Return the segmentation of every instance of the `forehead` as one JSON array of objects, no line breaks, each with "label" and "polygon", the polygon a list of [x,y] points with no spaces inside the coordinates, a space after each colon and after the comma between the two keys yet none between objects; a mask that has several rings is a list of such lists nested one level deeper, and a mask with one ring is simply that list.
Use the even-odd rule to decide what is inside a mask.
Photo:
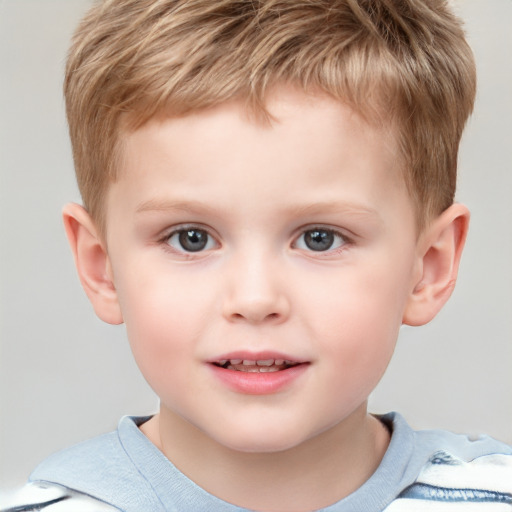
[{"label": "forehead", "polygon": [[110,198],[122,193],[137,206],[167,201],[169,195],[177,199],[179,195],[210,204],[228,202],[242,209],[247,206],[246,196],[257,193],[263,201],[278,202],[286,199],[297,204],[344,200],[350,203],[356,201],[373,208],[381,202],[406,191],[399,161],[394,131],[388,127],[370,124],[347,105],[323,94],[307,94],[294,88],[278,88],[267,99],[267,109],[270,116],[265,119],[254,115],[242,101],[233,101],[180,117],[156,116],[141,127],[125,134],[123,138],[123,164],[117,181],[111,188]]}]

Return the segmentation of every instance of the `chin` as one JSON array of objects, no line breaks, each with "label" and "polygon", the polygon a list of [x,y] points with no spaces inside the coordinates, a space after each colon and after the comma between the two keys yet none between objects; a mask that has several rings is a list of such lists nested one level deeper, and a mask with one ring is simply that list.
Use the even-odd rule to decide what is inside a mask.
[{"label": "chin", "polygon": [[260,439],[254,440],[241,440],[237,442],[222,443],[228,448],[234,451],[250,454],[269,454],[287,451],[296,447],[299,443],[290,443],[289,440],[286,442],[274,439],[264,440]]},{"label": "chin", "polygon": [[312,436],[308,436],[304,433],[290,431],[289,429],[276,429],[263,424],[262,428],[252,429],[233,428],[230,436],[223,435],[213,438],[219,443],[232,450],[244,453],[268,453],[268,454],[286,451],[292,449],[308,440]]}]

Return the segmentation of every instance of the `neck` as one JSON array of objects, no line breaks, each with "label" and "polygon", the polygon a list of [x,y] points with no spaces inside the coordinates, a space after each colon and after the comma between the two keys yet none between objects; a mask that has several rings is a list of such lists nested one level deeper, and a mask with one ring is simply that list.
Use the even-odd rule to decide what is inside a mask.
[{"label": "neck", "polygon": [[305,511],[325,507],[338,501],[355,491],[374,473],[383,457],[389,442],[389,432],[379,421],[367,414],[365,404],[337,425],[289,450],[269,453],[249,453],[232,450],[216,442],[182,418],[169,411],[163,410],[140,428],[143,432],[173,463],[178,469],[205,490],[223,500],[241,507],[268,512]]}]

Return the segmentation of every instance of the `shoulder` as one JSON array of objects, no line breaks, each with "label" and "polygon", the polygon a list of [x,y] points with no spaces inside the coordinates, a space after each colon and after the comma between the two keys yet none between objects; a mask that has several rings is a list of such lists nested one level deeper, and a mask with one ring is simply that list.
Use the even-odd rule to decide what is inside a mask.
[{"label": "shoulder", "polygon": [[[38,466],[29,477],[29,482],[37,486],[55,486],[93,497],[102,502],[113,504],[121,510],[144,510],[144,505],[149,506],[148,510],[161,510],[161,505],[152,487],[133,460],[133,445],[129,449],[124,445],[133,443],[133,438],[141,435],[137,425],[147,418],[132,418],[126,417],[120,420],[118,430],[91,439],[51,455]],[[47,511],[42,509],[46,512],[54,512],[53,508]]]},{"label": "shoulder", "polygon": [[60,485],[40,482],[28,484],[20,490],[13,493],[6,499],[2,499],[2,503],[0,503],[0,511],[6,512],[112,512],[121,510],[85,494],[67,488]]},{"label": "shoulder", "polygon": [[472,505],[480,511],[499,511],[504,505],[508,511],[512,508],[512,447],[487,436],[472,439],[467,436],[440,430],[413,431],[413,448],[408,465],[410,480],[396,499],[385,512],[394,512],[416,509],[435,511],[459,510],[463,505],[468,511]]},{"label": "shoulder", "polygon": [[443,430],[420,430],[415,432],[416,446],[420,449],[424,447],[430,449],[435,446],[440,450],[450,451],[460,455],[462,459],[471,460],[483,456],[494,454],[512,455],[512,447],[487,435],[482,435],[475,438],[462,434],[458,434]]},{"label": "shoulder", "polygon": [[462,435],[440,430],[416,432],[416,445],[420,452],[427,449],[429,456],[421,471],[419,479],[433,484],[450,483],[455,486],[461,487],[489,489],[512,493],[512,447],[488,436],[480,436],[475,439]]},{"label": "shoulder", "polygon": [[116,432],[112,432],[83,442],[55,453],[43,461],[30,475],[30,481],[46,481],[53,482],[70,487],[85,482],[92,484],[96,481],[101,481],[116,468],[129,467],[130,462],[123,450]]},{"label": "shoulder", "polygon": [[462,434],[457,434],[449,431],[437,429],[425,430],[413,430],[399,413],[393,412],[378,417],[389,428],[392,433],[390,448],[399,453],[407,452],[408,462],[416,460],[423,463],[430,459],[436,454],[442,452],[450,453],[455,457],[468,462],[484,456],[497,455],[503,455],[507,461],[507,456],[512,456],[512,446],[485,435],[475,438]]},{"label": "shoulder", "polygon": [[481,436],[476,439],[472,439],[467,436],[441,431],[427,431],[417,433],[422,442],[431,442],[435,439],[437,443],[431,445],[435,450],[421,470],[418,481],[428,485],[481,490],[491,493],[508,493],[508,503],[512,504],[512,447],[487,436]]}]

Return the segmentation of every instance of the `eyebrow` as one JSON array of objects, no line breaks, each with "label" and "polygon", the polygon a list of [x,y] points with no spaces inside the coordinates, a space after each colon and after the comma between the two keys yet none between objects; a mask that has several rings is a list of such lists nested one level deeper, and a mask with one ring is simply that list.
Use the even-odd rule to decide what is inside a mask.
[{"label": "eyebrow", "polygon": [[136,213],[154,212],[181,211],[188,213],[213,213],[214,209],[199,201],[192,200],[182,201],[177,201],[166,199],[152,199],[142,202],[136,209]]},{"label": "eyebrow", "polygon": [[[374,209],[361,204],[339,201],[330,201],[326,202],[317,202],[305,205],[293,205],[287,209],[290,213],[297,215],[312,215],[326,213],[338,213],[359,215],[380,218],[379,213]],[[163,212],[177,210],[186,212],[203,213],[212,213],[217,209],[207,206],[202,202],[194,200],[181,201],[177,201],[166,199],[151,199],[141,203],[136,209],[136,213],[153,212]]]},{"label": "eyebrow", "polygon": [[310,215],[330,213],[339,214],[347,214],[380,219],[381,217],[377,210],[371,207],[356,203],[340,201],[329,201],[327,202],[318,202],[306,205],[297,205],[290,208],[291,213],[299,215]]}]

